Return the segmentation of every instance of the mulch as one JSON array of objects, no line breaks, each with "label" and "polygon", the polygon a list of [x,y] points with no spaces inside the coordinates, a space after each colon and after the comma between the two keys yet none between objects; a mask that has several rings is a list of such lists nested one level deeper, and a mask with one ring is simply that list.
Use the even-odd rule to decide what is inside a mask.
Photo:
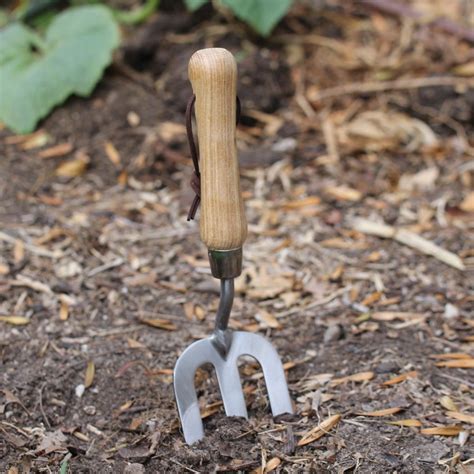
[{"label": "mulch", "polygon": [[[0,216],[0,463],[3,472],[127,473],[160,472],[471,472],[473,465],[474,377],[473,254],[474,90],[472,78],[472,45],[467,39],[401,12],[394,14],[347,2],[320,2],[320,7],[297,4],[268,40],[259,39],[242,26],[206,9],[192,16],[180,10],[161,11],[146,24],[126,34],[123,47],[90,100],[72,98],[51,114],[34,134],[20,137],[0,130]],[[207,436],[193,447],[186,446],[180,432],[172,386],[172,370],[177,357],[191,342],[212,333],[219,289],[208,268],[207,251],[199,239],[198,221],[185,221],[193,193],[188,183],[192,173],[183,116],[191,92],[186,66],[193,51],[210,46],[227,47],[238,59],[242,116],[237,135],[249,235],[244,248],[244,271],[236,283],[237,295],[231,319],[232,328],[262,333],[275,345],[284,363],[296,414],[272,418],[260,367],[244,358],[240,370],[250,419],[225,418],[213,368],[203,366],[195,376]],[[449,2],[453,22],[462,23],[462,2]],[[426,4],[413,1],[413,9]]]}]

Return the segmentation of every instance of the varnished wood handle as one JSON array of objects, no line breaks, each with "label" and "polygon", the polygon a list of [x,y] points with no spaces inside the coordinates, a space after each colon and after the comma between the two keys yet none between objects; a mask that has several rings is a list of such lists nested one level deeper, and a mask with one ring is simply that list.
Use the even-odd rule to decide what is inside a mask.
[{"label": "varnished wood handle", "polygon": [[220,48],[210,48],[197,51],[190,59],[188,71],[193,90],[196,97],[195,108],[200,157],[201,183],[201,206],[200,229],[201,238],[210,250],[231,250],[241,247],[247,235],[247,226],[242,199],[235,137],[236,123],[236,91],[237,67],[233,55],[227,50]]}]

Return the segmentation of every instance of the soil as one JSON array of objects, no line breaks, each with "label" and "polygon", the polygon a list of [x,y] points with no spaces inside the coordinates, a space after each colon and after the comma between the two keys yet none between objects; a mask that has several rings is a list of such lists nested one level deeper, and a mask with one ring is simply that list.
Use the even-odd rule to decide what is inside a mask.
[{"label": "soil", "polygon": [[[6,130],[0,132],[1,251],[0,256],[0,314],[27,317],[28,325],[0,324],[0,463],[2,472],[54,472],[95,473],[222,472],[363,472],[380,473],[473,472],[472,424],[474,376],[472,368],[442,367],[433,355],[461,352],[468,361],[473,358],[473,212],[465,203],[472,184],[474,89],[460,84],[345,94],[316,101],[315,94],[339,85],[375,81],[390,72],[391,79],[448,75],[454,64],[472,56],[469,44],[442,32],[400,26],[400,20],[366,10],[321,4],[320,8],[297,5],[268,40],[259,39],[244,27],[206,9],[192,16],[175,7],[163,10],[143,26],[127,33],[124,45],[90,99],[71,98],[48,117],[33,137],[16,137]],[[185,222],[193,193],[188,183],[192,172],[183,124],[186,105],[191,93],[186,66],[193,51],[210,46],[226,47],[237,55],[242,116],[238,134],[249,234],[244,250],[244,277],[240,279],[230,326],[266,335],[276,347],[284,363],[296,414],[272,418],[260,369],[250,361],[242,361],[241,373],[250,419],[225,418],[212,368],[204,367],[196,374],[196,386],[205,422],[206,437],[191,448],[184,443],[174,402],[171,372],[179,354],[195,340],[212,333],[219,288],[209,273],[206,250],[199,238],[197,221]],[[412,128],[409,141],[391,137],[366,141],[338,134],[364,111],[388,112],[419,120],[437,137],[435,146]],[[358,216],[411,230],[463,259],[463,271],[392,239],[383,239],[354,230],[353,218]],[[334,414],[342,418],[322,437],[304,446],[298,444],[304,434]],[[414,174],[435,168],[437,178],[412,185]],[[423,428],[454,426],[452,436],[429,435]],[[53,146],[70,144],[70,150],[45,159],[41,154]],[[420,42],[418,50],[403,43],[407,31]],[[57,171],[66,161],[74,164],[70,178]],[[471,415],[471,423],[451,417],[453,411]],[[398,420],[418,420],[412,427],[389,424]],[[401,374],[409,374],[388,385],[382,384]],[[383,58],[392,54],[392,64],[383,65]]]}]

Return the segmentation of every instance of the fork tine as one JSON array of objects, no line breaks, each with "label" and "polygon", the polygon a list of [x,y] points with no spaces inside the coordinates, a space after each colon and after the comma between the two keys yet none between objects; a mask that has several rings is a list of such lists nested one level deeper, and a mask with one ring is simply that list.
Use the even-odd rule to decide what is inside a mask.
[{"label": "fork tine", "polygon": [[198,402],[194,384],[194,379],[197,368],[211,360],[212,356],[209,351],[209,344],[207,340],[201,340],[193,343],[181,354],[176,363],[174,371],[174,391],[180,419],[184,436],[186,443],[190,445],[202,439],[204,435],[204,431]]},{"label": "fork tine", "polygon": [[284,413],[293,413],[292,403],[289,394],[284,371],[282,363],[276,350],[268,340],[259,334],[238,331],[233,333],[232,346],[228,359],[234,358],[237,359],[243,355],[248,355],[256,359],[262,368],[272,411],[274,416]]}]

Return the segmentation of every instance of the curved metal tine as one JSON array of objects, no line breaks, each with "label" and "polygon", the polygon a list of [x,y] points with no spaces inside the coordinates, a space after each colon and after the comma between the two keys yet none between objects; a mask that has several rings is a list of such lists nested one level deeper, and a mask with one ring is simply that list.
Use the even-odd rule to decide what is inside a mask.
[{"label": "curved metal tine", "polygon": [[236,359],[235,357],[228,357],[224,359],[216,352],[217,358],[213,364],[215,368],[223,402],[225,410],[227,416],[235,416],[248,418],[248,414],[247,410]]},{"label": "curved metal tine", "polygon": [[186,349],[177,360],[174,370],[174,387],[176,402],[185,440],[187,444],[192,444],[203,438],[204,434],[204,430],[194,384],[195,373],[198,367],[208,362],[212,355],[209,350],[207,340],[195,342]]},{"label": "curved metal tine", "polygon": [[283,366],[276,350],[267,339],[257,334],[242,332],[236,332],[233,334],[232,347],[227,360],[237,359],[243,355],[248,355],[256,359],[262,368],[273,415],[276,416],[285,413],[293,414],[293,408],[287,385]]},{"label": "curved metal tine", "polygon": [[227,416],[238,416],[247,418],[247,411],[235,357],[224,359],[216,349],[210,339],[196,341],[187,348],[178,359],[174,371],[174,384],[175,396],[184,436],[187,444],[192,444],[200,440],[205,435],[194,383],[196,369],[206,363],[212,364],[215,369],[224,406]]}]

